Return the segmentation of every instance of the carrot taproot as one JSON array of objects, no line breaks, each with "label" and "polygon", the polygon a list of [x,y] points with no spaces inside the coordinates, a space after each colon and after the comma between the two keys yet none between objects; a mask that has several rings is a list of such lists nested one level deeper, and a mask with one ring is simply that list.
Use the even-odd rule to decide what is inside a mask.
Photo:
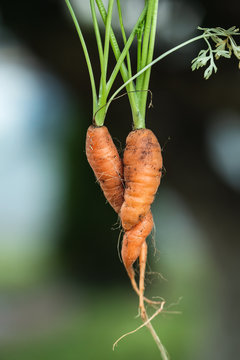
[{"label": "carrot taproot", "polygon": [[126,270],[131,281],[133,287],[135,291],[139,294],[139,290],[136,284],[135,279],[135,272],[133,268],[133,264],[139,257],[141,253],[142,246],[145,242],[147,237],[151,232],[153,227],[153,218],[150,210],[147,215],[136,225],[129,230],[124,233],[121,253],[123,262]]},{"label": "carrot taproot", "polygon": [[141,250],[139,257],[139,266],[140,270],[139,279],[139,306],[142,319],[145,321],[147,316],[144,304],[144,300],[145,282],[145,274],[147,258],[147,253],[148,249],[146,241],[144,241],[142,245]]},{"label": "carrot taproot", "polygon": [[124,200],[123,193],[124,195],[123,178],[123,168],[122,161],[116,147],[106,126],[97,127],[92,125],[87,129],[86,142],[86,155],[89,163],[100,185],[107,200],[116,212],[119,213],[121,207]]},{"label": "carrot taproot", "polygon": [[162,165],[161,147],[156,137],[152,131],[148,129],[140,129],[131,131],[126,140],[126,146],[123,158],[125,187],[124,196],[124,202],[120,211],[120,216],[124,230],[129,230],[141,221],[149,211],[159,185],[160,185]]}]

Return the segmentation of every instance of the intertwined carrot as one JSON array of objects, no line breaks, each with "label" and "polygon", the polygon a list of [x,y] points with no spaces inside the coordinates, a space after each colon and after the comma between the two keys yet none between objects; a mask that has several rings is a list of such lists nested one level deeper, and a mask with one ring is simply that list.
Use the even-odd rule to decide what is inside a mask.
[{"label": "intertwined carrot", "polygon": [[[144,290],[144,282],[147,253],[147,248],[146,239],[151,232],[153,227],[153,218],[150,210],[150,206],[153,201],[158,186],[160,182],[162,163],[161,148],[155,136],[151,130],[144,129],[133,131],[128,135],[124,155],[123,163],[113,142],[108,130],[105,126],[100,127],[90,126],[87,131],[86,144],[86,152],[87,158],[104,193],[107,200],[114,209],[120,215],[124,232],[121,255],[125,267],[134,289],[140,297],[140,307],[144,308],[143,300],[152,303],[159,303],[148,299],[143,296]],[[140,267],[139,288],[135,280],[135,272],[132,266],[138,258]]]},{"label": "intertwined carrot", "polygon": [[125,188],[124,197],[124,202],[121,208],[120,213],[123,229],[129,230],[141,221],[149,211],[157,190],[160,183],[162,166],[162,160],[161,149],[158,140],[151,130],[147,129],[140,129],[130,132],[126,141],[126,146],[123,159]]},{"label": "intertwined carrot", "polygon": [[[129,230],[125,232],[123,237],[122,248],[121,253],[123,262],[131,282],[134,289],[139,295],[144,292],[144,289],[140,289],[137,285],[135,279],[135,272],[132,266],[139,257],[140,275],[139,281],[141,284],[142,277],[145,278],[145,272],[146,258],[144,262],[141,258],[144,247],[144,252],[147,253],[147,248],[146,239],[151,232],[153,227],[153,220],[152,215],[150,210],[149,213],[136,225]],[[149,302],[153,302],[146,299]],[[141,270],[144,268],[144,271]]]}]

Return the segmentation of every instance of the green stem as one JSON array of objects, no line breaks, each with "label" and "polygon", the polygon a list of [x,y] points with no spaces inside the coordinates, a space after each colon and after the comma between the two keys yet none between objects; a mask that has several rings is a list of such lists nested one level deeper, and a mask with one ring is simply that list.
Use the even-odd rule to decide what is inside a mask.
[{"label": "green stem", "polygon": [[148,53],[149,41],[151,29],[152,21],[152,16],[156,0],[148,0],[148,7],[146,20],[144,32],[142,50],[142,54],[141,65],[142,69],[146,65]]},{"label": "green stem", "polygon": [[[133,120],[135,121],[136,119],[136,122],[140,115],[141,117],[138,107],[137,96],[135,92],[135,88],[132,82],[131,81],[127,83],[126,89],[128,93],[129,100],[131,108]],[[118,45],[116,38],[112,29],[111,28],[110,37],[110,42],[116,59],[118,62],[119,57],[121,56],[121,52]],[[96,0],[97,5],[101,16],[105,25],[106,25],[106,18],[107,16],[105,8],[102,2],[102,0]],[[123,61],[120,67],[120,69],[121,75],[125,83],[128,81],[129,77],[128,71]],[[146,11],[147,5],[145,5],[144,11]]]},{"label": "green stem", "polygon": [[[158,0],[155,0],[155,2],[152,15],[152,21],[150,37],[148,52],[147,61],[146,60],[146,65],[150,63],[152,61],[153,57],[155,41],[157,23],[158,9]],[[143,118],[145,118],[146,109],[147,95],[148,95],[147,91],[144,91],[140,93],[140,99],[139,106],[140,112]],[[151,71],[151,67],[145,72],[141,91],[142,90],[147,90],[149,86],[150,77]]]},{"label": "green stem", "polygon": [[[141,69],[145,67],[147,64],[148,50],[149,44],[149,40],[151,28],[153,9],[154,11],[154,2],[157,0],[148,0],[146,3],[148,4],[148,8],[147,13],[145,27],[144,32],[142,45],[141,64]],[[136,90],[143,90],[143,87],[144,75],[142,75],[137,78],[136,86]],[[142,94],[140,93],[139,92],[140,99]]]},{"label": "green stem", "polygon": [[[103,56],[103,62],[104,72],[101,71],[101,75],[99,92],[99,96],[98,109],[101,109],[96,113],[95,120],[96,125],[101,126],[103,125],[105,117],[106,109],[105,105],[107,101],[108,92],[107,89],[107,72],[109,53],[109,46],[110,38],[111,24],[113,9],[114,0],[109,0],[109,2],[106,20],[105,33],[104,49]],[[95,10],[95,6],[94,4],[94,8]]]},{"label": "green stem", "polygon": [[[117,61],[121,54],[121,52],[117,42],[116,38],[112,29],[111,27],[110,34],[110,41],[116,60],[117,58]],[[96,0],[96,3],[98,7],[100,14],[105,25],[106,26],[107,13],[104,6],[102,2],[102,0]],[[123,63],[121,67],[122,76],[124,79],[124,81],[126,81],[128,77],[128,72],[126,67],[124,63]]]},{"label": "green stem", "polygon": [[[110,38],[111,24],[113,8],[114,0],[109,0],[108,10],[107,15],[105,31],[105,37],[104,52],[104,56],[105,72],[105,76],[107,73],[108,60],[109,52],[109,42]],[[106,82],[106,79],[105,80]]]},{"label": "green stem", "polygon": [[93,107],[93,115],[96,111],[97,107],[97,95],[95,82],[93,72],[91,63],[89,55],[85,41],[81,30],[79,24],[77,20],[73,9],[71,5],[69,0],[65,0],[67,6],[71,15],[73,21],[79,37],[83,50],[87,65],[90,79],[92,91]]},{"label": "green stem", "polygon": [[[124,46],[126,46],[127,41],[125,31],[123,22],[122,13],[121,9],[120,0],[117,0],[117,4],[119,17],[120,26],[124,43]],[[129,51],[127,51],[126,60],[127,58],[127,63],[129,78],[132,77],[132,71],[131,64],[130,55]]]},{"label": "green stem", "polygon": [[[125,57],[129,55],[129,50],[132,43],[136,35],[139,26],[142,22],[145,17],[146,13],[146,9],[144,9],[139,18],[130,35],[127,42],[126,42],[125,46],[120,55],[118,59],[114,69],[109,79],[107,86],[107,87],[108,94],[116,77],[120,68],[121,71],[121,66],[123,62]],[[132,77],[131,66],[129,63],[130,71],[130,73],[128,70],[128,75],[126,81],[130,78]],[[133,83],[129,85],[134,88],[132,90],[127,88],[127,91],[135,91],[135,88]]]},{"label": "green stem", "polygon": [[100,87],[100,91],[98,92],[105,92],[106,90],[106,78],[104,60],[104,56],[103,51],[102,42],[98,25],[96,14],[95,4],[94,0],[90,0],[91,9],[92,15],[92,19],[95,33],[98,50],[100,63],[101,73]]},{"label": "green stem", "polygon": [[[110,104],[113,100],[119,93],[122,90],[133,80],[137,78],[138,76],[142,74],[148,69],[161,60],[172,53],[189,44],[209,36],[210,35],[206,36],[206,34],[203,34],[198,36],[184,42],[178,45],[162,54],[138,72],[131,78],[116,90],[107,103],[106,109],[106,113],[107,111],[110,105]],[[140,122],[135,122],[134,125],[135,129],[143,128],[142,127],[142,123]]]},{"label": "green stem", "polygon": [[141,69],[141,61],[142,45],[142,39],[144,27],[144,24],[142,24],[137,35],[137,71],[138,73]]}]

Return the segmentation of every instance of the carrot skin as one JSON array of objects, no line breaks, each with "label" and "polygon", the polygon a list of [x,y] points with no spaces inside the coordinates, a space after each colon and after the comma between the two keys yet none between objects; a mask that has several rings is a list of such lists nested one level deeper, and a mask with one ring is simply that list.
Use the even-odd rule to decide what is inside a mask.
[{"label": "carrot skin", "polygon": [[123,239],[121,253],[123,262],[126,269],[131,280],[134,276],[134,271],[132,266],[137,259],[140,255],[142,246],[145,241],[147,237],[151,232],[153,227],[153,218],[150,210],[147,215],[143,218],[141,222],[140,222],[129,230],[125,232]]},{"label": "carrot skin", "polygon": [[131,131],[126,140],[126,146],[123,159],[125,187],[124,198],[124,202],[121,208],[120,213],[123,229],[128,230],[140,222],[149,211],[151,205],[154,200],[161,179],[162,161],[161,148],[157,139],[151,130],[147,129],[138,129],[138,130]]},{"label": "carrot skin", "polygon": [[89,163],[92,168],[97,179],[102,189],[107,200],[116,212],[119,213],[121,207],[124,200],[123,173],[123,164],[116,147],[108,130],[105,126],[97,127],[91,125],[87,130],[86,143],[86,155]]}]

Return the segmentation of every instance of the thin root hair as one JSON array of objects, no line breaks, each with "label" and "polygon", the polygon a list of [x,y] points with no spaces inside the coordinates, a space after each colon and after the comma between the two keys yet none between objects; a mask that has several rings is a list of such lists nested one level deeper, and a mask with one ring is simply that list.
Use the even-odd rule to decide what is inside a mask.
[{"label": "thin root hair", "polygon": [[118,256],[119,258],[121,263],[123,262],[122,259],[120,249],[120,245],[122,233],[124,232],[122,228],[121,230],[118,237],[117,246],[117,250]]},{"label": "thin root hair", "polygon": [[129,332],[124,334],[118,339],[114,342],[113,347],[113,351],[119,342],[125,337],[135,333],[141,329],[142,328],[150,324],[153,319],[160,314],[163,310],[163,309],[165,302],[163,301],[157,311],[149,318],[142,324],[137,328]]},{"label": "thin root hair", "polygon": [[162,147],[161,151],[164,152],[168,143],[172,140],[170,136],[168,136],[167,141],[166,139]]}]

